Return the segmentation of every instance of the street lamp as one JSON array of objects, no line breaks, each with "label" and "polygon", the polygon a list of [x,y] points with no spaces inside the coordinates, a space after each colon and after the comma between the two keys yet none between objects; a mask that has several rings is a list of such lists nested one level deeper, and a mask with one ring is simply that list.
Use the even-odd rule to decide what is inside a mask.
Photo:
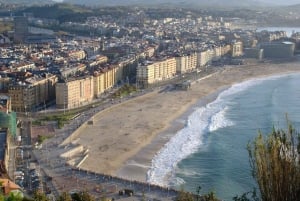
[{"label": "street lamp", "polygon": [[25,116],[27,116],[27,109],[26,111],[27,107],[25,102],[24,105]]},{"label": "street lamp", "polygon": [[66,103],[66,95],[64,93],[64,113],[65,115]]}]

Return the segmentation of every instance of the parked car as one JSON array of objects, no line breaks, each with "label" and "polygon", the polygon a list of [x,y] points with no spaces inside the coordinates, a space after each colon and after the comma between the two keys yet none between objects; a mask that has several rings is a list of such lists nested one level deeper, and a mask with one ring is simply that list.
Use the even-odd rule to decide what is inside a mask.
[{"label": "parked car", "polygon": [[24,176],[17,175],[16,177],[15,175],[15,180],[24,180]]},{"label": "parked car", "polygon": [[14,176],[24,176],[24,172],[22,171],[15,171],[14,174]]}]

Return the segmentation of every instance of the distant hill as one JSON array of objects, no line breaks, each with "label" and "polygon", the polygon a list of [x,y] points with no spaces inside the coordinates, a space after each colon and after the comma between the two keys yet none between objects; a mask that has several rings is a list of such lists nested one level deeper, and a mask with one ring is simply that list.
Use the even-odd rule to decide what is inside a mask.
[{"label": "distant hill", "polygon": [[235,7],[256,6],[261,3],[253,0],[225,0],[227,1],[221,0],[168,0],[150,0],[152,1],[146,0],[110,0],[111,1],[103,0],[83,0],[85,1],[79,0],[64,0],[64,2],[76,4],[94,5],[103,6],[118,6],[139,5],[144,5],[148,6],[159,5],[175,5],[184,7],[189,6],[207,6],[228,7]]},{"label": "distant hill", "polygon": [[299,0],[257,0],[264,3],[265,3],[277,5],[290,5],[299,4]]},{"label": "distant hill", "polygon": [[298,4],[300,0],[225,0],[170,0],[150,0],[152,1],[146,0],[109,0],[111,1],[103,0],[62,0],[65,2],[77,4],[93,5],[110,6],[114,6],[119,5],[117,6],[138,5],[166,5],[189,6],[204,6],[215,7],[213,6],[222,7],[249,7],[268,6],[289,5]]},{"label": "distant hill", "polygon": [[147,6],[162,5],[169,5],[186,7],[193,6],[217,7],[234,7],[232,8],[241,7],[250,7],[269,6],[288,5],[299,4],[299,0],[241,0],[198,0],[150,0],[152,1],[146,0],[0,0],[0,4],[20,4],[29,6],[34,5],[41,5],[57,3],[68,3],[82,5],[93,6],[97,5],[98,6],[123,6],[136,5],[140,6],[143,5]]},{"label": "distant hill", "polygon": [[41,5],[57,3],[68,3],[80,5],[93,6],[130,6],[134,5],[139,6],[154,6],[161,5],[181,7],[214,7],[234,8],[243,7],[252,7],[271,6],[286,5],[290,5],[299,3],[299,0],[250,0],[195,0],[137,0],[0,0],[0,4],[20,4],[29,6],[36,5]]},{"label": "distant hill", "polygon": [[47,18],[56,19],[60,21],[60,22],[67,21],[72,21],[72,20],[76,21],[80,21],[85,19],[85,17],[93,13],[94,12],[90,9],[83,6],[79,6],[68,4],[63,3],[61,4],[55,4],[43,6],[34,6],[26,8],[17,12],[16,15],[22,15],[22,13],[31,13],[36,17]]},{"label": "distant hill", "polygon": [[291,11],[299,12],[300,8],[300,3],[290,6],[286,7]]},{"label": "distant hill", "polygon": [[52,0],[0,0],[0,4],[19,4],[31,6],[32,5],[42,5],[54,3],[56,2]]}]

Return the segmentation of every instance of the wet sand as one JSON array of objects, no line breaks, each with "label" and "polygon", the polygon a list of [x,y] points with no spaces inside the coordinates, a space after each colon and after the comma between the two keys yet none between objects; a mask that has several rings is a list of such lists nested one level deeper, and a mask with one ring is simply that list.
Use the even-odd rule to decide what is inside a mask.
[{"label": "wet sand", "polygon": [[156,154],[172,136],[185,125],[185,121],[196,106],[204,105],[214,100],[218,93],[233,84],[254,78],[299,71],[300,73],[300,62],[292,62],[294,63],[274,64],[266,64],[248,65],[227,67],[210,76],[197,81],[193,84],[190,90],[186,91],[175,90],[163,91],[156,90],[150,93],[113,106],[110,108],[96,114],[93,118],[94,123],[85,127],[74,140],[77,138],[78,143],[89,149],[89,157],[81,164],[80,168],[100,173],[115,175],[123,178],[142,181],[146,181],[146,174],[151,165],[151,160]]}]

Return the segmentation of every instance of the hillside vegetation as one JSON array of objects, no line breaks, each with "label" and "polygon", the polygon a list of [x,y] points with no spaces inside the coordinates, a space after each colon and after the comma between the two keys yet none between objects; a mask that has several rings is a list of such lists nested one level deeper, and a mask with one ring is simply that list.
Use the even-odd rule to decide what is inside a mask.
[{"label": "hillside vegetation", "polygon": [[81,21],[87,17],[93,14],[92,10],[83,6],[79,6],[68,4],[56,4],[52,5],[40,6],[35,6],[23,9],[17,12],[18,15],[22,15],[24,13],[31,13],[36,17],[45,18],[56,19],[60,21],[60,22],[71,21]]}]

